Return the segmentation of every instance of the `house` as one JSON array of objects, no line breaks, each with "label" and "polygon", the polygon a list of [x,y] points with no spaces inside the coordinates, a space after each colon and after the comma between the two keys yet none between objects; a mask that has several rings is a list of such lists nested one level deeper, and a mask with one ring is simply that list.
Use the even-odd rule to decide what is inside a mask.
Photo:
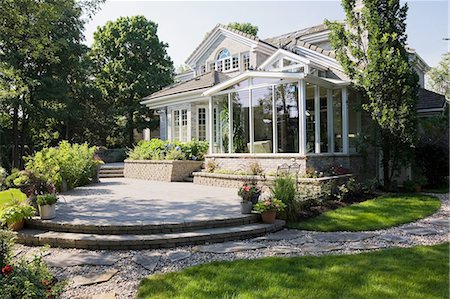
[{"label": "house", "polygon": [[[358,138],[364,125],[360,109],[361,97],[351,86],[351,82],[337,61],[328,39],[329,31],[324,24],[266,39],[262,39],[218,24],[205,38],[187,59],[186,63],[192,70],[178,75],[178,82],[144,98],[142,104],[156,111],[160,118],[160,135],[162,139],[185,141],[193,139],[209,141],[210,145],[208,159],[215,159],[223,169],[235,170],[251,159],[257,159],[267,172],[276,170],[279,164],[296,162],[304,172],[307,167],[323,168],[331,164],[338,164],[358,172],[369,169],[377,172],[377,167],[364,165],[362,156],[357,152]],[[412,49],[408,49],[420,79],[421,97],[418,107],[425,113],[435,113],[444,109],[446,101],[444,97],[424,89],[424,76],[429,68],[425,61]]]}]

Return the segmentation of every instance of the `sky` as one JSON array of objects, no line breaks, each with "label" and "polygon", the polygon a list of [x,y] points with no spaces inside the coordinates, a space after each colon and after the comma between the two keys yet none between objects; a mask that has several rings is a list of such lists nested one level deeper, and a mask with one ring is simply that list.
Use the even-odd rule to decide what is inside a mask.
[{"label": "sky", "polygon": [[[244,2],[236,1],[120,1],[114,0],[103,3],[100,9],[86,26],[85,31],[86,44],[90,46],[93,41],[93,34],[98,26],[102,26],[108,21],[112,21],[123,16],[143,15],[148,19],[158,24],[158,37],[169,45],[167,50],[176,67],[181,65],[201,42],[206,33],[219,23],[226,24],[233,22],[249,22],[259,27],[258,36],[262,39],[282,34],[323,23],[324,19],[333,20],[344,20],[344,13],[339,1],[250,1]],[[407,23],[408,45],[416,50],[423,59],[431,66],[436,66],[444,53],[449,51],[450,42],[442,39],[449,36],[449,21],[450,9],[448,1],[407,1],[409,8]]]}]

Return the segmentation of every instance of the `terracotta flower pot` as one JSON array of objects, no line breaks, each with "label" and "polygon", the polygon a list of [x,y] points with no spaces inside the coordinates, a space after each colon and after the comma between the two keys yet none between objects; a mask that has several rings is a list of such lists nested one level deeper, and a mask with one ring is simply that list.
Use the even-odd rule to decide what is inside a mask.
[{"label": "terracotta flower pot", "polygon": [[420,185],[416,185],[415,188],[415,192],[419,193],[420,191],[421,193],[422,189]]},{"label": "terracotta flower pot", "polygon": [[252,210],[253,206],[252,202],[250,201],[244,201],[242,202],[241,203],[241,213],[244,214],[250,214]]},{"label": "terracotta flower pot", "polygon": [[25,221],[23,219],[22,221],[16,222],[10,225],[9,228],[14,231],[18,231],[22,229],[24,226]]},{"label": "terracotta flower pot", "polygon": [[276,219],[276,211],[272,211],[274,210],[270,211],[266,211],[262,213],[261,212],[261,216],[263,223],[270,224],[274,224]]}]

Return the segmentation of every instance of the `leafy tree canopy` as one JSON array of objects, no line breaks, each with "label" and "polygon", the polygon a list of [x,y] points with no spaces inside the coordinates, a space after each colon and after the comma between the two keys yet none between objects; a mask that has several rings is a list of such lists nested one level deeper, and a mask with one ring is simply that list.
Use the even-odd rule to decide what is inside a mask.
[{"label": "leafy tree canopy", "polygon": [[[416,122],[416,112],[415,105],[417,100],[418,78],[409,59],[409,53],[405,50],[406,37],[406,28],[407,4],[401,6],[399,0],[343,0],[342,4],[346,15],[345,23],[325,21],[331,31],[330,36],[331,44],[336,51],[337,59],[356,86],[365,92],[369,101],[363,108],[369,113],[379,129],[379,135],[373,142],[382,149],[385,188],[390,188],[391,180],[401,165],[406,165],[411,159],[412,148],[415,140]],[[359,9],[357,4],[363,4]]]},{"label": "leafy tree canopy", "polygon": [[232,22],[231,24],[230,22],[227,26],[231,28],[254,36],[258,36],[257,35],[259,29],[258,26],[254,25],[250,24],[252,23],[247,23]]},{"label": "leafy tree canopy", "polygon": [[447,99],[450,99],[450,52],[445,54],[444,54],[442,59],[436,67],[432,68],[427,74],[429,79],[427,83],[430,89],[438,93],[445,95]]},{"label": "leafy tree canopy", "polygon": [[94,43],[92,49],[91,56],[95,66],[95,80],[104,95],[115,107],[115,114],[110,116],[119,120],[125,118],[126,122],[123,133],[127,140],[128,146],[133,144],[133,130],[150,126],[149,120],[153,117],[148,109],[139,103],[144,97],[159,90],[173,82],[173,64],[166,51],[168,45],[159,40],[157,33],[157,25],[143,16],[134,16],[132,17],[122,17],[113,22],[107,22],[105,26],[99,28],[94,34]]}]

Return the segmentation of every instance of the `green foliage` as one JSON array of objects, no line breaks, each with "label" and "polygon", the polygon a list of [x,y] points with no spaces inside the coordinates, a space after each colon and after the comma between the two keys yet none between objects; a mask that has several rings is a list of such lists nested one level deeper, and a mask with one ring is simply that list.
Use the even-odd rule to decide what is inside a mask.
[{"label": "green foliage", "polygon": [[359,197],[363,195],[368,195],[373,193],[375,189],[375,185],[370,182],[361,182],[357,180],[354,177],[350,177],[345,183],[338,186],[336,194],[331,194],[340,200],[346,200]]},{"label": "green foliage", "polygon": [[19,171],[16,168],[11,174],[11,175],[6,178],[5,183],[6,188],[19,188],[27,197],[31,197],[36,195],[48,193],[54,193],[55,189],[54,185],[50,182],[46,176],[37,173],[32,171],[27,170]]},{"label": "green foliage", "polygon": [[413,146],[415,140],[416,120],[416,104],[418,88],[418,77],[414,70],[409,54],[406,50],[406,28],[407,4],[401,6],[399,0],[363,0],[361,12],[356,7],[356,0],[343,0],[342,4],[346,15],[346,20],[345,24],[337,22],[325,22],[330,29],[330,39],[332,46],[336,51],[337,58],[344,70],[354,82],[356,86],[367,95],[369,102],[362,106],[371,116],[378,128],[378,135],[371,140],[374,145],[381,148],[385,188],[389,189],[393,177],[402,166],[406,165],[412,160]]},{"label": "green foliage", "polygon": [[214,262],[187,268],[177,272],[153,274],[141,281],[137,294],[137,299],[154,298],[171,298],[175,299],[188,298],[204,299],[209,298],[282,298],[298,299],[375,298],[381,299],[394,298],[422,299],[427,298],[448,298],[449,282],[449,244],[445,243],[440,245],[390,249],[357,254],[292,257],[275,257]]},{"label": "green foliage", "polygon": [[25,194],[18,189],[12,188],[2,191],[0,191],[0,209],[1,211],[2,207],[7,206],[14,202],[21,202],[19,203],[25,202],[26,198],[26,194]]},{"label": "green foliage", "polygon": [[14,224],[23,220],[29,219],[35,215],[36,210],[31,206],[20,203],[14,202],[9,205],[4,207],[0,212],[0,223],[3,225],[7,225],[8,227]]},{"label": "green foliage", "polygon": [[442,59],[439,63],[439,65],[430,69],[427,73],[428,79],[427,84],[429,85],[430,89],[438,93],[445,95],[447,99],[450,99],[450,80],[449,82],[450,74],[450,51],[449,53],[444,54]]},{"label": "green foliage", "polygon": [[58,190],[61,190],[62,182],[63,178],[67,181],[67,185],[69,189],[88,184],[92,182],[96,174],[96,167],[100,162],[93,157],[97,147],[89,147],[87,143],[81,144],[71,144],[66,141],[61,141],[57,147],[47,148],[35,153],[35,155],[27,158],[26,169],[41,174],[50,181],[54,183]]},{"label": "green foliage", "polygon": [[205,168],[206,172],[211,173],[213,173],[219,170],[219,163],[214,160],[208,160],[205,165]]},{"label": "green foliage", "polygon": [[94,35],[94,41],[91,53],[91,57],[95,67],[95,82],[105,98],[112,104],[113,112],[109,117],[114,117],[116,121],[116,126],[120,125],[120,129],[117,133],[129,147],[134,143],[133,133],[135,129],[141,130],[147,127],[154,128],[158,123],[154,117],[153,112],[146,107],[140,104],[141,99],[159,90],[173,82],[173,64],[166,51],[168,45],[159,40],[157,33],[157,24],[147,19],[143,16],[134,16],[132,17],[121,17],[114,21],[109,21],[103,26],[98,28]]},{"label": "green foliage", "polygon": [[398,225],[415,221],[426,217],[436,212],[440,206],[440,201],[435,197],[426,195],[414,194],[401,195],[387,195],[378,197],[374,199],[351,205],[326,212],[316,217],[299,222],[288,223],[289,228],[301,229],[319,231],[359,231],[383,229]]},{"label": "green foliage", "polygon": [[165,160],[203,160],[208,150],[208,143],[205,141],[192,141],[184,143],[178,142],[164,141],[155,138],[149,141],[140,141],[128,154],[130,160]]},{"label": "green foliage", "polygon": [[43,195],[38,195],[37,198],[37,204],[40,206],[48,205],[52,205],[56,203],[58,199],[56,195],[57,194],[45,194]]},{"label": "green foliage", "polygon": [[260,188],[255,180],[251,180],[243,183],[243,184],[240,188],[239,187],[238,194],[242,199],[243,202],[251,201],[255,195],[259,195],[261,191],[261,188]]},{"label": "green foliage", "polygon": [[283,176],[279,176],[275,179],[272,187],[272,191],[274,198],[282,201],[286,206],[285,210],[281,217],[286,220],[291,221],[297,219],[299,211],[299,207],[298,202],[296,198],[297,191],[296,186],[297,183],[293,177],[285,175]]},{"label": "green foliage", "polygon": [[53,276],[45,263],[39,255],[34,255],[31,260],[23,258],[16,260],[12,260],[12,247],[14,243],[13,237],[9,234],[2,230],[0,233],[0,264],[2,272],[0,275],[0,298],[5,299],[25,298],[29,299],[52,298],[58,298],[62,292],[66,282],[58,282]]},{"label": "green foliage", "polygon": [[258,30],[259,30],[258,26],[253,25],[250,23],[244,23],[232,22],[227,25],[227,27],[243,32],[253,36],[257,36]]}]

